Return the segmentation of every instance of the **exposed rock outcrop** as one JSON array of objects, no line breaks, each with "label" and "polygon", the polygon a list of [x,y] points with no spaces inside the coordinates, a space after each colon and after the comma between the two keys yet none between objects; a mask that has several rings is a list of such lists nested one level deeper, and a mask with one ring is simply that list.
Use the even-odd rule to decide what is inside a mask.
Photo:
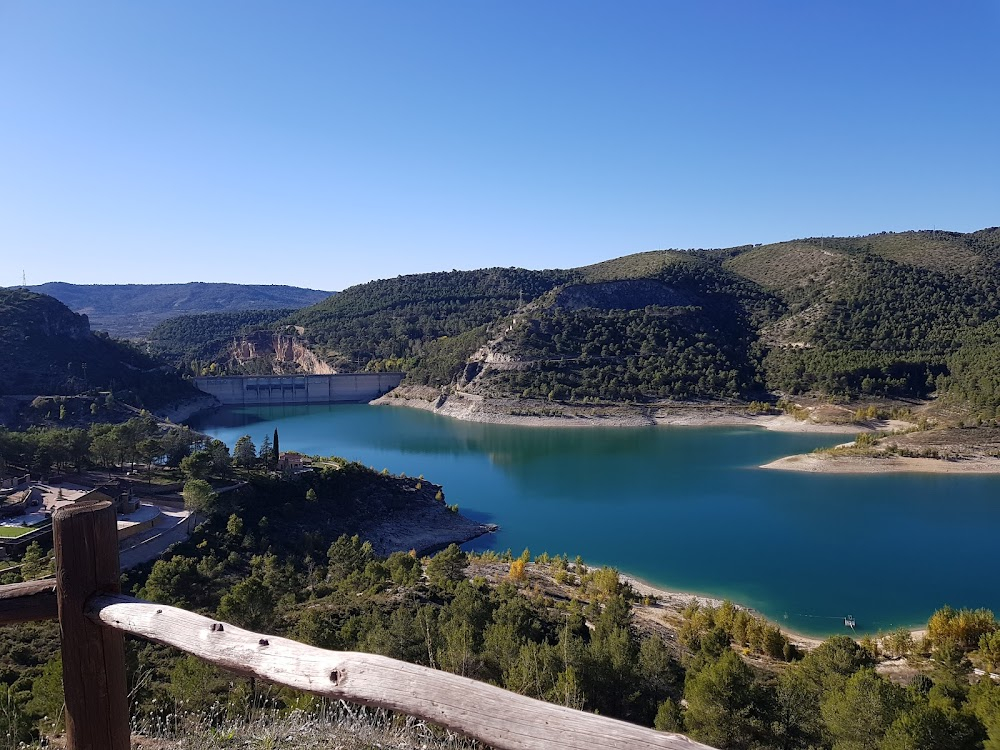
[{"label": "exposed rock outcrop", "polygon": [[[335,370],[315,355],[298,337],[286,334],[260,331],[243,337],[232,344],[230,351],[231,358],[243,368],[256,361],[270,363],[273,374],[335,374]],[[258,366],[253,370],[260,371]]]}]

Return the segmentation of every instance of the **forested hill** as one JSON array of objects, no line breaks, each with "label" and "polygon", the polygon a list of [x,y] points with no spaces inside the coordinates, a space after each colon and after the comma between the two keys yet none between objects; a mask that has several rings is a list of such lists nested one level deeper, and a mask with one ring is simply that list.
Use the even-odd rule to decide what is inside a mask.
[{"label": "forested hill", "polygon": [[78,315],[54,298],[21,289],[0,289],[0,347],[5,355],[0,358],[0,395],[70,395],[99,391],[113,391],[117,399],[138,406],[153,408],[171,401],[195,395],[196,391],[170,370],[129,344],[114,340],[103,334],[92,333],[86,316]]},{"label": "forested hill", "polygon": [[[300,311],[289,318],[290,322],[305,328],[308,342],[322,350],[332,363],[339,368],[412,366],[414,361],[442,342],[455,337],[477,341],[488,326],[571,278],[570,271],[533,271],[511,268],[493,268],[484,270],[421,274],[376,281],[350,288],[314,306]],[[459,364],[471,353],[462,346],[451,355],[452,344],[445,344],[451,360]]]},{"label": "forested hill", "polygon": [[76,312],[87,314],[93,330],[102,330],[117,338],[137,338],[145,336],[156,324],[166,319],[188,314],[252,310],[295,309],[314,304],[330,296],[330,292],[279,285],[251,285],[197,282],[178,284],[79,285],[58,282],[29,287],[33,291],[54,297]]},{"label": "forested hill", "polygon": [[[792,393],[815,392],[849,396],[872,395],[924,397],[937,389],[954,394],[969,386],[952,366],[956,356],[966,357],[981,338],[973,333],[1000,315],[1000,271],[1000,229],[992,228],[969,234],[933,231],[882,234],[857,238],[822,238],[759,247],[737,253],[723,261],[723,267],[751,280],[782,298],[788,307],[785,315],[760,331],[768,352],[762,364],[770,389]],[[989,395],[993,411],[1000,402],[1000,390]]]},{"label": "forested hill", "polygon": [[[575,403],[638,402],[698,398],[770,399],[776,395],[808,393],[843,398],[922,398],[936,392],[967,403],[974,397],[976,413],[992,419],[1000,402],[1000,377],[993,376],[1000,298],[1000,228],[966,234],[940,231],[885,233],[861,237],[814,238],[725,249],[645,252],[575,269],[535,271],[507,268],[403,276],[355,286],[271,325],[269,329],[293,334],[326,365],[341,371],[403,369],[409,383],[456,389],[486,397],[540,398]],[[221,370],[247,364],[219,362]]]},{"label": "forested hill", "polygon": [[145,337],[151,352],[182,369],[193,368],[193,374],[202,374],[200,362],[204,361],[210,365],[213,360],[228,361],[229,357],[224,356],[228,346],[242,335],[266,329],[294,312],[288,308],[268,310],[246,310],[184,315],[160,322]]}]

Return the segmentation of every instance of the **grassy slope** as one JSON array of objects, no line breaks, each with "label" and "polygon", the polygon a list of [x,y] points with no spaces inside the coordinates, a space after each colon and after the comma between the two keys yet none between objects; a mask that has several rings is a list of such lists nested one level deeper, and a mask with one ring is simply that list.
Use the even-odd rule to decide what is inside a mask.
[{"label": "grassy slope", "polygon": [[662,250],[633,254],[574,269],[581,282],[590,283],[627,279],[651,278],[656,276],[668,267],[680,263],[691,263],[694,256],[690,254],[671,250]]},{"label": "grassy slope", "polygon": [[847,260],[846,254],[821,246],[819,242],[805,240],[759,246],[725,261],[722,265],[729,270],[750,280],[766,289],[793,296],[810,286],[827,282]]}]

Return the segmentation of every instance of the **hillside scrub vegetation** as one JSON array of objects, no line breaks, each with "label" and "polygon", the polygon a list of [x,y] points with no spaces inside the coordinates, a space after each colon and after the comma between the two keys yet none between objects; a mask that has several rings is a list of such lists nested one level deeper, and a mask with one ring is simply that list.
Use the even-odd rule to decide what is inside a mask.
[{"label": "hillside scrub vegetation", "polygon": [[[1000,230],[994,228],[968,234],[948,232],[885,233],[863,237],[813,238],[765,246],[641,253],[575,269],[536,271],[502,268],[402,276],[355,286],[298,312],[259,310],[188,316],[160,325],[152,335],[150,349],[168,358],[179,373],[278,372],[265,347],[247,361],[232,359],[232,340],[262,331],[280,332],[309,355],[281,364],[281,373],[319,366],[341,372],[403,370],[407,383],[495,398],[536,399],[578,403],[713,399],[773,402],[782,396],[804,395],[838,399],[925,399],[934,395],[982,420],[995,420],[999,403],[988,381],[1000,302]],[[85,320],[50,298],[10,288],[0,298],[0,335],[13,355],[0,370],[0,392],[71,395],[95,388],[111,389],[146,408],[185,396],[183,382],[137,348],[89,333]]]},{"label": "hillside scrub vegetation", "polygon": [[701,263],[679,262],[668,264],[658,276],[639,287],[633,282],[567,286],[560,292],[554,305],[516,323],[496,351],[524,364],[519,368],[495,368],[482,379],[485,393],[512,393],[521,397],[568,401],[641,401],[649,399],[709,397],[724,398],[751,397],[763,391],[758,375],[760,354],[752,323],[772,318],[782,309],[779,301],[719,269]]},{"label": "hillside scrub vegetation", "polygon": [[[988,678],[972,679],[970,658],[981,664],[998,624],[990,611],[943,609],[932,616],[924,643],[894,634],[859,642],[837,635],[802,655],[774,625],[726,601],[721,607],[690,606],[673,637],[663,626],[651,629],[634,615],[635,594],[612,568],[594,568],[560,557],[500,554],[472,557],[454,545],[428,559],[400,551],[383,558],[358,536],[286,539],[260,520],[274,510],[274,499],[253,494],[221,509],[170,557],[129,573],[124,584],[142,597],[199,611],[250,629],[282,635],[325,648],[376,653],[491,682],[525,695],[687,735],[721,749],[828,749],[856,747],[916,750],[992,748],[1000,738],[1000,686]],[[263,734],[290,721],[320,723],[332,708],[326,701],[230,675],[192,657],[147,642],[128,640],[128,665],[134,727],[148,735],[173,737],[252,726]],[[0,669],[18,678],[9,684],[18,711],[8,717],[26,738],[58,726],[59,671],[54,626],[35,625],[26,633],[7,627],[0,636]],[[912,660],[914,676],[890,681],[877,670],[883,648]],[[329,486],[318,491],[320,505],[338,504],[337,494]],[[298,485],[281,512],[300,514]],[[499,565],[512,572],[491,582],[480,575]],[[33,661],[25,661],[24,638],[33,638]]]},{"label": "hillside scrub vegetation", "polygon": [[4,355],[0,362],[0,395],[72,395],[112,390],[120,401],[150,408],[195,395],[197,391],[158,361],[128,343],[112,339],[105,334],[92,333],[86,316],[78,315],[53,298],[16,288],[0,289],[0,342]]},{"label": "hillside scrub vegetation", "polygon": [[[654,600],[640,598],[612,567],[594,568],[562,556],[486,552],[476,557],[452,545],[428,558],[404,549],[382,554],[357,531],[366,517],[390,515],[418,498],[443,507],[440,488],[424,479],[395,477],[340,459],[324,459],[315,472],[283,478],[266,472],[265,459],[254,460],[248,447],[248,486],[216,497],[202,509],[207,521],[163,558],[126,572],[122,588],[143,598],[192,610],[259,632],[281,635],[324,648],[375,653],[489,682],[532,697],[689,736],[722,749],[871,747],[879,749],[993,748],[1000,739],[1000,684],[972,676],[973,665],[993,670],[1000,659],[1000,627],[991,611],[944,607],[929,619],[926,639],[916,641],[904,630],[857,641],[838,635],[803,654],[772,622],[733,604],[687,606],[677,621],[658,615]],[[162,646],[130,638],[126,649],[133,726],[145,734],[178,738],[212,729],[223,734],[250,726],[264,734],[289,722],[322,723],[332,704],[293,691],[240,678]],[[26,740],[58,731],[61,701],[56,625],[41,623],[0,629],[0,680],[10,695],[3,730]],[[879,671],[883,654],[910,660],[909,674],[889,679]],[[3,574],[8,583],[30,570],[45,574],[44,554],[36,548],[30,565]],[[195,462],[185,458],[194,484]],[[220,469],[205,465],[210,480]]]},{"label": "hillside scrub vegetation", "polygon": [[994,320],[962,333],[958,347],[950,355],[947,361],[947,368],[938,378],[938,388],[952,401],[967,406],[970,412],[982,422],[1000,420],[1000,367],[997,360],[997,354],[1000,350],[1000,322]]},{"label": "hillside scrub vegetation", "polygon": [[184,315],[166,320],[158,324],[148,333],[147,340],[150,347],[157,355],[179,368],[190,367],[193,375],[202,375],[201,361],[215,357],[234,339],[245,333],[268,327],[291,314],[294,310],[285,308],[270,310],[248,310]]},{"label": "hillside scrub vegetation", "polygon": [[[495,398],[538,399],[578,403],[713,399],[771,402],[795,394],[834,399],[924,399],[936,395],[976,411],[983,418],[994,419],[998,405],[990,387],[977,391],[976,380],[987,379],[994,323],[1000,312],[1000,229],[970,233],[930,232],[884,233],[862,237],[812,238],[763,246],[640,253],[576,269],[537,271],[498,268],[405,276],[358,285],[270,325],[274,331],[296,325],[300,341],[334,370],[403,370],[408,383]],[[207,343],[198,353],[202,364],[216,360],[224,372],[224,356]],[[172,346],[183,349],[184,335]]]},{"label": "hillside scrub vegetation", "polygon": [[480,271],[459,271],[413,275],[377,281],[348,289],[319,304],[299,312],[289,318],[288,322],[305,327],[309,341],[330,355],[331,363],[338,368],[363,367],[369,363],[391,358],[402,359],[421,355],[426,344],[446,336],[456,336],[476,327],[491,323],[517,309],[521,301],[534,299],[548,291],[566,277],[566,273],[494,268]]},{"label": "hillside scrub vegetation", "polygon": [[0,428],[0,476],[18,471],[27,471],[37,476],[45,476],[54,471],[65,472],[96,468],[114,470],[143,466],[148,470],[154,466],[179,467],[194,454],[204,454],[206,467],[229,465],[229,451],[225,444],[195,433],[186,427],[162,428],[147,412],[120,423],[95,423],[87,429],[72,427],[31,428],[24,431],[13,431]]}]

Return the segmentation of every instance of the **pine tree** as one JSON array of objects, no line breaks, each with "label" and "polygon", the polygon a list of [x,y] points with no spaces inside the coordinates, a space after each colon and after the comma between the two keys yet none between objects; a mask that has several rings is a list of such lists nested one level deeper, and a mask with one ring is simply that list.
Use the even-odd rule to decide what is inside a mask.
[{"label": "pine tree", "polygon": [[253,466],[256,458],[256,452],[255,447],[249,435],[243,435],[237,441],[234,447],[233,456],[236,463],[241,467],[247,469]]},{"label": "pine tree", "polygon": [[46,553],[37,542],[31,542],[27,547],[21,562],[21,572],[22,578],[26,581],[44,577],[52,572],[53,566]]}]

